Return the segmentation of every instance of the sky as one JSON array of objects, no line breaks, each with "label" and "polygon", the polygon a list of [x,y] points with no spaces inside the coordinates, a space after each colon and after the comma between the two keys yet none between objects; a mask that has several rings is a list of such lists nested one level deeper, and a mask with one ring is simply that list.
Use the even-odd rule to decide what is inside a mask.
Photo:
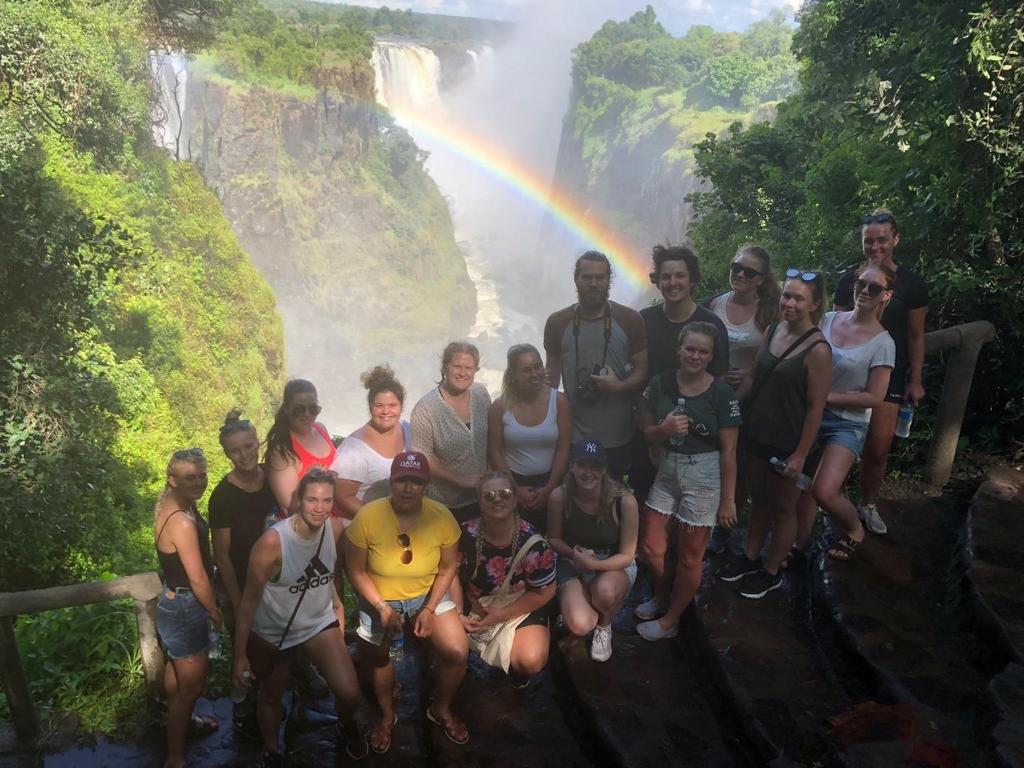
[{"label": "sky", "polygon": [[[706,24],[720,30],[740,30],[765,17],[772,8],[781,7],[792,13],[798,5],[797,0],[648,0],[590,0],[584,4],[588,16],[602,15],[604,19],[622,20],[641,10],[648,4],[653,6],[662,24],[673,34],[681,35],[693,24]],[[341,3],[375,7],[386,6],[393,9],[410,9],[420,12],[482,17],[514,21],[522,14],[539,5],[549,11],[560,5],[581,6],[580,0],[361,0],[349,3],[344,0],[327,0]]]}]

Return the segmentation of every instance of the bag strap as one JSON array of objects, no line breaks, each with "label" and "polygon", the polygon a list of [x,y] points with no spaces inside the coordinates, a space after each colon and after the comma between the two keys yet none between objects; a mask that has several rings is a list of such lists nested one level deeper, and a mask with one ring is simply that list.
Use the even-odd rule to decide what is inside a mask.
[{"label": "bag strap", "polygon": [[[301,591],[298,599],[290,617],[277,644],[277,648],[280,650],[300,607],[303,600],[308,591],[308,588]],[[318,558],[323,544],[326,528],[330,523],[328,519],[322,528],[321,535],[316,551],[307,566],[312,563],[312,560]]]},{"label": "bag strap", "polygon": [[533,534],[525,541],[516,554],[510,564],[505,579],[499,589],[497,594],[505,595],[509,593],[512,578],[516,568],[521,561],[532,547],[538,542],[544,540],[540,534]]},{"label": "bag strap", "polygon": [[[767,370],[757,386],[753,388],[747,398],[747,409],[751,407],[777,366],[807,339],[815,333],[820,333],[820,329],[816,326],[809,329],[788,347],[771,365]],[[769,347],[778,327],[778,322],[772,326],[767,345]]]}]

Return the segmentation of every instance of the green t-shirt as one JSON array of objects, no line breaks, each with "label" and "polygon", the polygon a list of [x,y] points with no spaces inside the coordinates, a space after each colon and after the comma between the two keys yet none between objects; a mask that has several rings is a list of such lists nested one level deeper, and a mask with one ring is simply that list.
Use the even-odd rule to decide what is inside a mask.
[{"label": "green t-shirt", "polygon": [[[719,450],[718,433],[723,428],[740,426],[742,422],[739,403],[734,390],[722,380],[716,378],[708,389],[696,396],[685,396],[685,414],[691,419],[690,430],[682,446],[672,450],[687,454],[699,454]],[[643,393],[643,405],[659,424],[674,409],[681,395],[678,389],[676,370],[669,370],[653,377]],[[667,437],[663,445],[668,446],[669,441]]]}]

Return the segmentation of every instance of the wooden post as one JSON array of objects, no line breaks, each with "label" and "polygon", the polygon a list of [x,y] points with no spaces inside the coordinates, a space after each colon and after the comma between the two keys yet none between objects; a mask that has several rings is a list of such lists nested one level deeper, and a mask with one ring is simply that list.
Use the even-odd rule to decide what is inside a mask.
[{"label": "wooden post", "polygon": [[138,628],[141,661],[144,671],[147,706],[154,709],[161,699],[164,664],[163,654],[158,644],[156,621],[158,598],[147,600],[133,599],[133,606]]},{"label": "wooden post", "polygon": [[14,617],[2,616],[0,620],[0,678],[3,684],[3,689],[10,708],[17,738],[24,743],[32,743],[39,734],[38,724],[22,667],[14,635]]}]

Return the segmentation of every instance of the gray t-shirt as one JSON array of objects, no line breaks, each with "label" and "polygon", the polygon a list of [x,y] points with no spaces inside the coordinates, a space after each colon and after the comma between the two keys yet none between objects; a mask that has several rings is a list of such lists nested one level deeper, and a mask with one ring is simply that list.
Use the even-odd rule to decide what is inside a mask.
[{"label": "gray t-shirt", "polygon": [[[832,348],[832,380],[830,391],[839,393],[865,390],[871,369],[877,366],[893,367],[895,363],[895,344],[889,333],[884,331],[859,346],[844,348],[836,346],[831,334],[831,325],[838,312],[830,312],[825,315],[822,328],[822,332]],[[840,417],[852,421],[865,424],[870,422],[872,408],[839,408],[830,406],[829,410]]]},{"label": "gray t-shirt", "polygon": [[[633,394],[612,394],[593,390],[589,378],[596,368],[605,367],[622,381],[632,371],[631,356],[647,349],[643,320],[635,310],[609,301],[609,317],[576,322],[576,306],[571,306],[553,313],[547,320],[544,333],[544,346],[548,355],[560,357],[563,388],[571,403],[573,419],[573,439],[596,439],[608,448],[620,447],[630,442],[633,432]],[[586,393],[577,390],[580,383],[588,387]]]}]

